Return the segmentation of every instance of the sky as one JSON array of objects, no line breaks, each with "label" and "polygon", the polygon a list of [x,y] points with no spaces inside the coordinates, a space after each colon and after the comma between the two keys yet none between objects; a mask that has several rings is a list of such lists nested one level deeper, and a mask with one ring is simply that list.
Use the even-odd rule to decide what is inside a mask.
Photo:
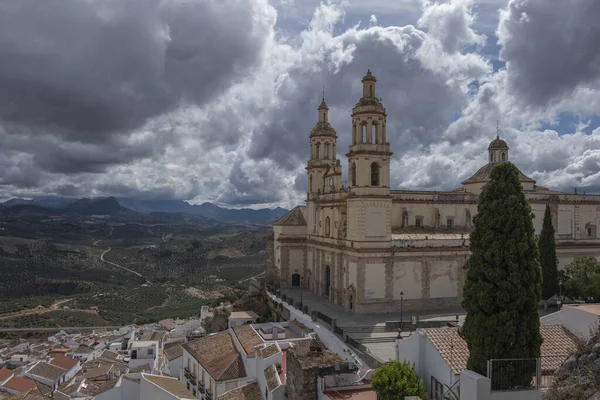
[{"label": "sky", "polygon": [[369,68],[377,79],[376,91],[387,110],[387,136],[393,152],[391,167],[392,189],[452,190],[487,162],[487,146],[500,128],[500,136],[508,142],[510,160],[540,185],[568,192],[600,193],[600,23],[600,0],[340,0],[323,2],[310,0],[5,0],[0,3],[0,199],[49,195],[82,197],[119,196],[147,199],[181,199],[196,203],[207,201],[230,207],[291,207],[304,202],[307,181],[305,167],[309,149],[308,134],[315,124],[323,85],[331,122],[338,135],[338,155],[347,174],[345,152],[350,143],[351,109],[361,96],[361,79]]}]

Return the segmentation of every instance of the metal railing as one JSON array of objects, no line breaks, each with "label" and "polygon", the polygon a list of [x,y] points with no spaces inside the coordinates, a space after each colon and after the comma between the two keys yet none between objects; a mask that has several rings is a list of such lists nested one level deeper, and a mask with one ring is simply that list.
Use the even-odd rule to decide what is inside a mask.
[{"label": "metal railing", "polygon": [[554,376],[556,372],[568,357],[567,353],[566,354],[548,355],[537,358],[509,359],[492,359],[487,362],[487,376],[491,382],[491,391],[537,390],[543,388],[551,387],[554,381]]}]

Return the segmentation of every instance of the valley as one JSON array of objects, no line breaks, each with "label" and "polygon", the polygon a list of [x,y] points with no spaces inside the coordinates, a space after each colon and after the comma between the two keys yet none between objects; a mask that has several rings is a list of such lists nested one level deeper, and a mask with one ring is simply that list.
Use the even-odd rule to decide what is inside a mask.
[{"label": "valley", "polygon": [[110,214],[94,214],[103,208],[95,203],[92,215],[80,204],[77,210],[55,209],[28,204],[17,204],[0,207],[0,328],[52,327],[57,326],[96,326],[148,322],[170,317],[185,317],[197,315],[201,306],[215,302],[232,291],[245,287],[241,282],[264,272],[266,235],[268,229],[265,225],[239,224],[229,223],[197,215],[155,212],[144,214],[113,205],[109,208]]}]

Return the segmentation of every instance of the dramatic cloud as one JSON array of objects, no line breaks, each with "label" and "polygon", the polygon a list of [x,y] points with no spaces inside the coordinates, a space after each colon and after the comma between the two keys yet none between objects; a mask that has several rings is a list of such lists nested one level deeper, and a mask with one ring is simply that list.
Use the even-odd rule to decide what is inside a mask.
[{"label": "dramatic cloud", "polygon": [[350,112],[361,95],[361,78],[369,67],[378,79],[377,96],[382,98],[388,113],[388,134],[394,153],[391,175],[394,188],[452,189],[486,162],[486,149],[500,121],[501,135],[509,142],[511,159],[540,184],[569,191],[578,186],[600,189],[599,68],[600,30],[595,22],[600,16],[596,0],[573,2],[538,0],[423,0],[330,2],[321,4],[316,0],[88,0],[47,0],[41,5],[31,0],[5,0],[0,7],[0,197],[54,194],[73,196],[112,195],[214,201],[229,205],[291,206],[305,199],[306,178],[304,167],[308,153],[308,135],[316,120],[323,85],[332,124],[338,133],[338,156],[346,169],[345,151],[350,142]]}]

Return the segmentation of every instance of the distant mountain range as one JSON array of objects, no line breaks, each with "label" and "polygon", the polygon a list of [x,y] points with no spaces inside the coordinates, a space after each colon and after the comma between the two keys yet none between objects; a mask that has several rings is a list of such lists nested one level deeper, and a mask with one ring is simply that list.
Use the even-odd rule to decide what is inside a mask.
[{"label": "distant mountain range", "polygon": [[275,221],[289,211],[280,207],[272,209],[231,209],[223,208],[208,202],[198,205],[193,205],[181,200],[142,200],[130,198],[122,198],[108,197],[91,199],[87,198],[71,198],[55,196],[43,196],[30,199],[14,198],[0,204],[6,208],[5,212],[10,212],[10,208],[17,207],[20,211],[27,210],[39,213],[44,213],[42,209],[37,208],[53,209],[80,215],[122,215],[132,211],[143,214],[158,213],[169,213],[188,214],[200,216],[226,223],[241,224],[245,223],[254,224],[269,224]]}]

